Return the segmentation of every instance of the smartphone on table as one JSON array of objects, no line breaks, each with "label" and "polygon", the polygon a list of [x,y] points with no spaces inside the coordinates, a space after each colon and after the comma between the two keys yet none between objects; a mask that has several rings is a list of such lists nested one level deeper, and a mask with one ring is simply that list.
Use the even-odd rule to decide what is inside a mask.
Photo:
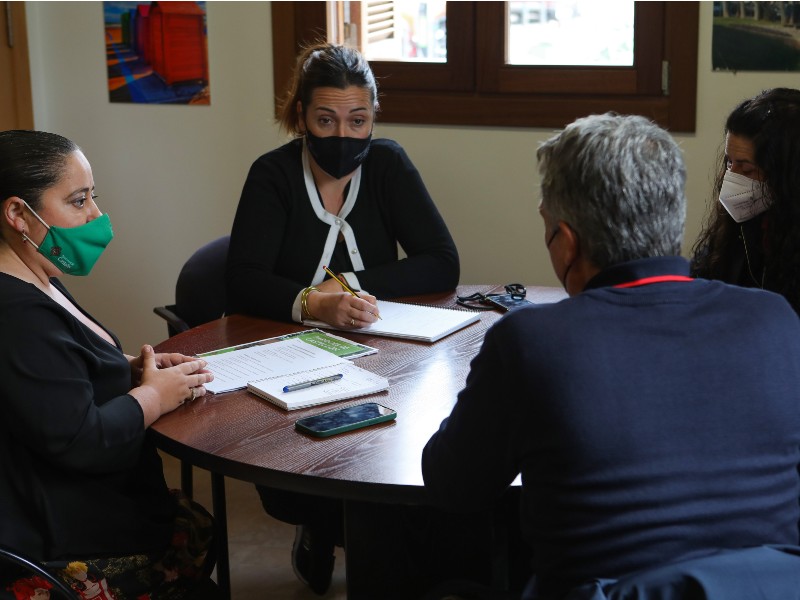
[{"label": "smartphone on table", "polygon": [[332,410],[307,417],[300,418],[295,423],[295,428],[300,431],[316,437],[326,437],[340,433],[395,419],[398,414],[392,409],[373,402]]},{"label": "smartphone on table", "polygon": [[528,300],[523,296],[516,294],[505,294],[487,295],[484,300],[505,312],[518,307],[534,304],[529,300]]}]

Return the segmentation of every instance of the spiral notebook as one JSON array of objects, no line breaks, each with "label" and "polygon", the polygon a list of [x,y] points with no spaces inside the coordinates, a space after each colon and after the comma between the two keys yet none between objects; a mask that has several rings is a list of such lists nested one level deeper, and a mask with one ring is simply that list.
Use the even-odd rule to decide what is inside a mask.
[{"label": "spiral notebook", "polygon": [[[470,312],[440,307],[385,301],[378,302],[381,319],[369,326],[357,329],[347,329],[347,331],[375,335],[434,342],[480,320],[480,313]],[[315,321],[304,321],[305,325],[321,328],[339,329],[323,322]]]},{"label": "spiral notebook", "polygon": [[[388,389],[388,379],[356,366],[347,360],[337,365],[304,371],[290,376],[284,375],[248,382],[247,389],[251,392],[286,410],[293,410],[380,392]],[[285,391],[285,387],[321,379],[339,377],[335,380],[293,391]]]}]

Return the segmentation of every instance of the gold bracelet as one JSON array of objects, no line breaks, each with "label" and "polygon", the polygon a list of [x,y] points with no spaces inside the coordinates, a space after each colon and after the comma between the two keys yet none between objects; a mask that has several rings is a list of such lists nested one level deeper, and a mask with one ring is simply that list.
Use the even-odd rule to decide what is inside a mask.
[{"label": "gold bracelet", "polygon": [[311,292],[317,292],[320,290],[314,286],[309,286],[302,291],[301,296],[301,317],[305,316],[312,320],[317,320],[309,311],[307,302],[308,296]]}]

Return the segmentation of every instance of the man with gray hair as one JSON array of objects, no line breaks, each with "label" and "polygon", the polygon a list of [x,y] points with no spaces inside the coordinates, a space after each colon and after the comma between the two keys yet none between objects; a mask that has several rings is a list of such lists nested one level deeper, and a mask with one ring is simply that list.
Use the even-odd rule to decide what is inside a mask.
[{"label": "man with gray hair", "polygon": [[425,446],[421,467],[432,502],[465,512],[486,507],[502,495],[520,473],[522,534],[534,551],[533,575],[523,598],[556,599],[599,578],[616,579],[662,564],[737,549],[771,544],[798,545],[800,438],[800,321],[781,295],[689,277],[689,263],[679,256],[685,215],[685,169],[680,150],[669,134],[642,117],[605,114],[577,120],[538,149],[546,246],[554,271],[571,297],[558,303],[514,309],[490,329],[452,412]]}]

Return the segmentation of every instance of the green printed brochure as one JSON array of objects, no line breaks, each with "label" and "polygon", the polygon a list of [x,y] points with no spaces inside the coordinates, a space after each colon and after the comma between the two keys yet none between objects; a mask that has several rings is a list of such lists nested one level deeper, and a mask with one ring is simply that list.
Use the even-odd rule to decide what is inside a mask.
[{"label": "green printed brochure", "polygon": [[221,354],[229,352],[289,339],[297,339],[316,347],[327,351],[341,358],[353,359],[372,354],[377,353],[377,349],[373,347],[356,343],[341,337],[316,329],[304,331],[283,335],[211,351],[196,355],[202,358]]}]

